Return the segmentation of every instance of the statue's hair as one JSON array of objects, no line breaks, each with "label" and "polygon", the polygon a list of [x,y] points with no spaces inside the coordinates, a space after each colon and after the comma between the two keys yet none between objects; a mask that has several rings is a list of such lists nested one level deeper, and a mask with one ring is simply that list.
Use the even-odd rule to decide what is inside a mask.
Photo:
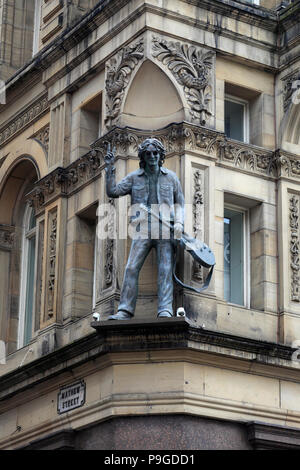
[{"label": "statue's hair", "polygon": [[147,138],[147,139],[143,141],[143,142],[138,148],[138,155],[140,160],[139,164],[141,168],[145,168],[146,162],[145,164],[144,156],[145,152],[146,152],[149,145],[153,145],[159,153],[160,154],[159,165],[160,166],[162,166],[164,162],[166,153],[165,149],[163,145],[158,139],[154,138]]}]

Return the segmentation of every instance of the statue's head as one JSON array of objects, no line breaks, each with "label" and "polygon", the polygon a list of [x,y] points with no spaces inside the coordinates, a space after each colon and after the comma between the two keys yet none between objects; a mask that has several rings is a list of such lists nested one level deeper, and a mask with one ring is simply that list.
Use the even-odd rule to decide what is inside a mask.
[{"label": "statue's head", "polygon": [[165,158],[165,149],[163,145],[158,139],[154,138],[147,138],[138,148],[138,154],[140,161],[140,166],[141,168],[145,168],[146,163],[144,158],[147,151],[149,147],[154,147],[157,152],[159,153],[160,157],[159,162],[159,166],[162,166],[164,162]]}]

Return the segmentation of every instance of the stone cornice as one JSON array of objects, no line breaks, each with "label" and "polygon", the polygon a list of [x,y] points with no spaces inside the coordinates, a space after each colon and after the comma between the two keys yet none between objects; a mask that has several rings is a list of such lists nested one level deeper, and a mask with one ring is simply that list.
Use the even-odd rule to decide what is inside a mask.
[{"label": "stone cornice", "polygon": [[102,0],[99,4],[81,18],[70,28],[65,28],[63,32],[48,45],[41,50],[31,61],[27,63],[11,77],[7,81],[7,89],[16,84],[21,77],[23,78],[30,72],[40,70],[44,70],[56,60],[57,60],[61,57],[73,47],[77,45],[86,36],[94,30],[113,14],[113,8],[115,7],[116,11],[120,10],[129,0]]},{"label": "stone cornice", "polygon": [[[79,43],[82,39],[93,31],[115,12],[121,9],[129,0],[103,0],[100,4],[78,20],[72,27],[66,29],[28,63],[14,74],[7,82],[7,89],[16,84],[21,77],[23,78],[30,73],[39,73],[47,68],[54,62]],[[275,32],[278,24],[276,14],[269,10],[231,0],[211,0],[213,1],[203,0],[200,6],[221,15],[239,19],[241,21]],[[90,48],[85,50],[82,59],[92,52]],[[145,11],[152,6],[146,3],[142,7]],[[198,0],[190,0],[190,3],[199,6]],[[74,57],[74,63],[78,64],[78,57]],[[69,71],[72,64],[68,64]]]},{"label": "stone cornice", "polygon": [[284,9],[280,11],[279,16],[280,25],[280,29],[286,29],[295,24],[299,24],[300,10],[300,2],[299,0],[292,3],[287,7]]},{"label": "stone cornice", "polygon": [[299,449],[300,445],[300,430],[295,428],[286,427],[278,425],[273,425],[256,422],[247,423],[248,438],[255,450],[282,450],[294,450]]},{"label": "stone cornice", "polygon": [[229,355],[232,367],[232,359],[255,362],[260,368],[269,366],[273,370],[278,368],[284,375],[284,370],[288,368],[287,374],[299,374],[299,369],[294,368],[290,360],[294,349],[285,345],[256,340],[227,334],[222,332],[205,330],[196,326],[187,319],[175,317],[171,319],[136,320],[117,322],[92,322],[91,326],[97,331],[13,371],[1,376],[0,387],[0,403],[18,393],[37,384],[89,362],[108,353],[125,353],[137,351],[162,351],[162,355],[169,351],[180,350],[198,351],[207,354],[213,358],[217,356],[225,363]]},{"label": "stone cornice", "polygon": [[[265,28],[272,31],[277,31],[278,21],[276,13],[271,10],[234,0],[202,0],[201,7],[225,16],[238,19],[244,22]],[[191,0],[188,2],[198,6],[199,4],[198,0]]]}]

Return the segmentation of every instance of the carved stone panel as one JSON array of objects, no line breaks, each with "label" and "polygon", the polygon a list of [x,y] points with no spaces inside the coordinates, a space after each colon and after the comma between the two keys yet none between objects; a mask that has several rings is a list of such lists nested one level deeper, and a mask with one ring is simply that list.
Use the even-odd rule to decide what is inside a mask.
[{"label": "carved stone panel", "polygon": [[55,315],[55,303],[57,283],[56,274],[57,252],[57,228],[58,212],[57,207],[53,207],[55,208],[48,212],[48,223],[46,253],[45,293],[44,316],[43,321],[47,322],[52,319]]},{"label": "carved stone panel", "polygon": [[126,88],[127,88],[132,73],[138,63],[144,56],[144,40],[142,37],[140,40],[131,45],[124,48],[114,57],[107,63],[106,70],[106,79],[105,83],[106,97],[106,111],[105,124],[108,130],[112,128],[115,125],[121,109]]},{"label": "carved stone panel", "polygon": [[283,102],[284,112],[286,112],[292,102],[294,93],[295,94],[297,94],[297,92],[300,88],[300,72],[296,71],[284,79],[283,80]]},{"label": "carved stone panel", "polygon": [[[113,234],[114,230],[114,220],[112,219],[109,224],[108,231],[108,232],[111,236],[111,238],[107,238],[105,241],[105,255],[104,276],[104,280],[105,288],[107,288],[111,286],[113,282],[113,272],[114,264],[113,260],[114,244]],[[109,199],[107,203],[113,206],[115,205],[113,199]]]},{"label": "carved stone panel", "polygon": [[291,280],[291,300],[296,302],[300,302],[300,242],[299,219],[299,213],[300,197],[296,195],[292,195],[289,200],[290,205],[289,209],[290,231],[290,258]]},{"label": "carved stone panel", "polygon": [[172,73],[176,80],[183,88],[188,103],[190,107],[190,115],[192,121],[203,126],[209,123],[210,119],[213,114],[213,103],[212,103],[214,88],[213,84],[214,82],[212,71],[214,69],[215,53],[209,50],[178,42],[169,41],[153,36],[153,56],[165,65]]},{"label": "carved stone panel", "polygon": [[[204,174],[203,170],[197,169],[193,171],[193,183],[194,187],[193,200],[193,229],[194,237],[203,241],[204,237]],[[193,260],[192,275],[192,279],[201,282],[203,281],[203,270],[201,266]]]},{"label": "carved stone panel", "polygon": [[42,146],[48,156],[49,144],[49,136],[50,124],[48,124],[40,130],[35,134],[31,137],[35,140],[42,145]]}]

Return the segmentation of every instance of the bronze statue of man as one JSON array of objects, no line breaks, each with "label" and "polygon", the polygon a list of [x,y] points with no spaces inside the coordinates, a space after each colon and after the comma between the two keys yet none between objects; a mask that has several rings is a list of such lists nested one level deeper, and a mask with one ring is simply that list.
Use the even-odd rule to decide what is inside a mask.
[{"label": "bronze statue of man", "polygon": [[[162,166],[165,158],[165,149],[161,142],[154,138],[148,138],[139,146],[138,153],[141,168],[129,174],[117,185],[115,180],[114,153],[109,150],[105,158],[106,166],[106,190],[108,197],[113,198],[129,194],[131,195],[131,205],[142,204],[149,208],[169,205],[170,220],[175,238],[179,239],[183,230],[184,220],[184,198],[180,182],[175,173]],[[138,292],[138,280],[140,271],[144,262],[152,247],[156,248],[158,271],[158,317],[173,317],[173,290],[174,242],[172,234],[167,238],[160,236],[153,238],[149,220],[149,229],[146,237],[141,239],[133,239],[127,264],[125,270],[119,305],[117,313],[110,316],[108,320],[130,320],[134,314]]]}]

